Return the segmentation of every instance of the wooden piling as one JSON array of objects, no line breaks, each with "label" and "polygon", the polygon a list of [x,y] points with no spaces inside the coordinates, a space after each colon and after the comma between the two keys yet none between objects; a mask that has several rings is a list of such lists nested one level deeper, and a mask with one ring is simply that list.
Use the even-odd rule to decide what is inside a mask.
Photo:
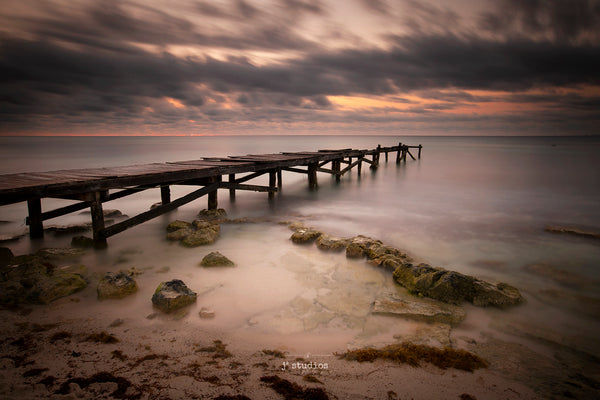
[{"label": "wooden piling", "polygon": [[281,168],[277,168],[277,186],[278,192],[281,192],[283,184],[282,183],[282,170]]},{"label": "wooden piling", "polygon": [[[229,191],[230,201],[235,201],[236,192],[234,188],[230,188]],[[228,178],[228,182],[231,183],[235,183],[235,174],[229,174]]]},{"label": "wooden piling", "polygon": [[336,183],[339,183],[340,182],[341,174],[341,163],[339,159],[337,160],[333,160],[332,163],[332,169],[334,176],[335,174],[335,179]]},{"label": "wooden piling", "polygon": [[29,225],[29,235],[31,239],[42,238],[44,234],[43,229],[43,224],[41,204],[41,200],[42,199],[38,198],[27,200],[29,217],[28,219]]},{"label": "wooden piling", "polygon": [[420,143],[418,146],[418,159],[422,158],[421,157],[421,154],[422,146]]},{"label": "wooden piling", "polygon": [[160,187],[161,191],[161,202],[163,205],[166,204],[170,203],[171,199],[170,192],[170,188],[168,185],[164,185]]},{"label": "wooden piling", "polygon": [[379,165],[380,155],[381,149],[381,145],[379,144],[375,152],[372,157],[372,162],[370,168],[373,169],[377,169]]},{"label": "wooden piling", "polygon": [[396,164],[399,164],[401,160],[402,148],[402,144],[403,143],[399,142],[398,147],[398,149],[396,157]]},{"label": "wooden piling", "polygon": [[318,188],[317,175],[318,163],[312,163],[308,164],[308,174],[309,186],[309,190],[314,191],[316,191]]},{"label": "wooden piling", "polygon": [[[276,188],[276,176],[277,174],[276,170],[272,170],[270,171],[269,172],[269,188]],[[275,191],[269,191],[268,193],[268,197],[269,201],[275,200],[274,199]]]},{"label": "wooden piling", "polygon": [[95,248],[103,248],[107,247],[107,242],[106,238],[102,233],[105,227],[104,217],[102,203],[102,197],[101,192],[92,192],[91,195],[90,208],[92,220],[93,240]]},{"label": "wooden piling", "polygon": [[[216,189],[208,193],[208,207],[206,207],[210,210],[216,210],[218,207],[218,199],[217,194],[218,190]],[[211,180],[213,183],[217,183],[221,182],[221,175],[213,177],[212,176]]]}]

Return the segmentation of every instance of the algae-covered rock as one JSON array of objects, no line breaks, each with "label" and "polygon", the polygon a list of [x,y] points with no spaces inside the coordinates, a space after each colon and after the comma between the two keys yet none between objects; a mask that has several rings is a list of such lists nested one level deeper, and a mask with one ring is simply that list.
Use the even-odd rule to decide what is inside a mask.
[{"label": "algae-covered rock", "polygon": [[218,225],[211,225],[211,226],[194,232],[188,235],[183,239],[181,240],[181,244],[187,247],[196,247],[202,245],[210,244],[214,242],[219,236],[220,229]]},{"label": "algae-covered rock", "polygon": [[167,240],[174,241],[179,241],[184,239],[188,236],[195,232],[193,231],[195,230],[188,228],[182,228],[184,229],[179,229],[174,231],[168,232],[166,236]]},{"label": "algae-covered rock", "polygon": [[[86,273],[85,266],[68,266],[58,267],[36,256],[30,256],[25,262],[15,265],[4,267],[0,276],[0,304],[19,304],[24,303],[47,304],[59,298],[67,296],[85,288],[87,284],[81,275]],[[26,259],[21,256],[21,260]]]},{"label": "algae-covered rock", "polygon": [[85,236],[74,236],[71,241],[71,245],[72,247],[85,248],[90,248],[94,246],[94,242],[93,239]]},{"label": "algae-covered rock", "polygon": [[360,235],[350,239],[348,246],[346,248],[346,256],[349,258],[360,258],[369,254],[370,249],[376,246],[382,246],[382,241]]},{"label": "algae-covered rock", "polygon": [[167,232],[173,232],[182,229],[190,229],[192,228],[192,224],[188,222],[179,220],[177,220],[168,224],[166,228]]},{"label": "algae-covered rock", "polygon": [[9,248],[5,247],[0,247],[0,267],[3,267],[7,265],[13,260],[14,256],[12,252]]},{"label": "algae-covered rock", "polygon": [[309,243],[315,241],[318,237],[322,235],[322,232],[316,230],[311,228],[300,228],[292,234],[291,239],[294,243]]},{"label": "algae-covered rock", "polygon": [[218,209],[204,209],[199,212],[197,216],[201,219],[208,220],[214,220],[219,219],[226,218],[227,214],[225,209],[220,208]]},{"label": "algae-covered rock", "polygon": [[209,267],[218,266],[235,266],[234,262],[229,259],[220,253],[218,252],[211,252],[204,257],[200,263],[201,266]]},{"label": "algae-covered rock", "polygon": [[461,274],[457,272],[433,267],[427,264],[420,264],[415,266],[410,263],[402,263],[394,272],[393,277],[395,282],[407,288],[410,292],[453,304],[459,304],[463,301],[468,301],[478,306],[494,306],[502,308],[520,303],[523,299],[516,288],[504,283],[494,284],[483,281],[471,276]]},{"label": "algae-covered rock", "polygon": [[49,260],[57,260],[74,259],[78,258],[86,252],[82,249],[74,248],[45,248],[40,250],[35,254],[42,258]]},{"label": "algae-covered rock", "polygon": [[318,248],[325,251],[329,251],[340,252],[346,249],[346,247],[348,244],[348,239],[341,238],[332,236],[325,234],[321,234],[316,240],[316,244]]},{"label": "algae-covered rock", "polygon": [[152,304],[163,312],[169,313],[191,304],[195,302],[197,298],[197,294],[188,288],[183,281],[177,279],[160,283],[152,297]]},{"label": "algae-covered rock", "polygon": [[107,273],[99,282],[97,288],[97,295],[99,300],[110,299],[120,299],[136,292],[138,288],[136,281],[129,275],[121,271],[115,274],[113,273]]}]

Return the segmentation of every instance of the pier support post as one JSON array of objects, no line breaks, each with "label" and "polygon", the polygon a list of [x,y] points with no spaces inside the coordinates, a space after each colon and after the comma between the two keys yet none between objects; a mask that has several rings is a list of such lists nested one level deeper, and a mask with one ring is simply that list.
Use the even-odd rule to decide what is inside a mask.
[{"label": "pier support post", "polygon": [[398,147],[398,149],[396,157],[396,164],[399,164],[401,160],[402,144],[403,143],[399,142]]},{"label": "pier support post", "polygon": [[38,199],[32,199],[27,201],[29,218],[28,217],[29,229],[29,235],[31,239],[42,238],[44,234],[43,229],[43,224],[41,204],[41,199],[37,198]]},{"label": "pier support post", "polygon": [[[276,174],[277,174],[276,170],[270,170],[269,173],[269,188],[275,188],[276,186]],[[271,191],[268,192],[268,197],[269,201],[273,201],[274,200],[275,192]]]},{"label": "pier support post", "polygon": [[421,154],[422,146],[423,145],[419,144],[418,155],[418,159],[422,158],[421,157]]},{"label": "pier support post", "polygon": [[[229,194],[230,200],[231,202],[235,201],[236,192],[235,189],[231,188],[230,190],[229,188]],[[228,178],[228,182],[230,183],[234,183],[235,181],[235,174],[229,174]]]},{"label": "pier support post", "polygon": [[340,160],[333,160],[332,163],[332,169],[335,176],[335,180],[337,184],[338,183],[340,182],[341,174],[340,175],[341,168],[341,164]]},{"label": "pier support post", "polygon": [[373,161],[370,168],[373,169],[377,169],[379,165],[380,154],[381,150],[381,146],[380,143],[377,147],[376,151],[373,155],[372,161]]},{"label": "pier support post", "polygon": [[163,205],[171,202],[170,189],[171,188],[167,185],[165,185],[160,187],[161,191],[161,202]]},{"label": "pier support post", "polygon": [[308,164],[308,174],[309,186],[309,190],[314,191],[318,189],[317,177],[317,173],[318,163],[312,163]]},{"label": "pier support post", "polygon": [[[218,207],[218,199],[217,194],[218,190],[216,188],[215,190],[208,193],[208,210],[216,210]],[[211,178],[212,183],[217,183],[221,182],[222,179],[220,175],[218,176],[212,177],[212,180]]]},{"label": "pier support post", "polygon": [[387,164],[388,160],[388,151],[385,151],[385,161]]},{"label": "pier support post", "polygon": [[101,192],[92,192],[91,195],[90,208],[92,220],[93,240],[95,248],[107,248],[107,241],[105,237],[101,235],[101,231],[105,229],[105,224],[103,211],[102,204],[102,197]]},{"label": "pier support post", "polygon": [[362,170],[362,161],[363,157],[361,156],[359,156],[357,167],[357,170],[358,178],[360,178]]},{"label": "pier support post", "polygon": [[277,184],[278,192],[281,192],[282,188],[282,170],[281,168],[277,168]]}]

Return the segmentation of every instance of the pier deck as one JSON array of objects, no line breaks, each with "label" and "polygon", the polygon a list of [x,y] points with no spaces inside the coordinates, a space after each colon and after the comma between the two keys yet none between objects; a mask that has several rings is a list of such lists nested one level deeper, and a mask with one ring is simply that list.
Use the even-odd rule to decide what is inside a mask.
[{"label": "pier deck", "polygon": [[[344,174],[356,166],[360,174],[363,161],[373,169],[378,168],[381,153],[385,153],[385,161],[388,161],[388,153],[396,153],[396,162],[406,161],[407,154],[414,159],[410,149],[417,149],[420,158],[422,146],[408,146],[401,143],[397,146],[380,147],[370,150],[343,149],[271,154],[254,154],[242,156],[212,157],[194,160],[103,168],[79,169],[0,175],[0,206],[27,201],[29,215],[26,221],[30,228],[30,238],[39,238],[43,236],[43,221],[87,208],[91,210],[94,243],[99,247],[106,246],[106,239],[111,236],[170,211],[203,196],[208,194],[208,209],[217,209],[217,189],[229,189],[230,198],[235,199],[235,190],[267,191],[270,201],[282,186],[282,171],[307,174],[310,190],[317,190],[317,172],[332,174],[338,182]],[[137,193],[145,189],[161,188],[161,206],[105,228],[102,203]],[[80,201],[74,204],[42,213],[41,202],[42,198],[59,198]],[[193,185],[201,188],[171,202],[169,187],[173,185]],[[262,186],[244,183],[265,174],[269,174],[269,186]],[[228,180],[223,182],[223,176],[227,176]],[[331,168],[324,168],[329,163]]]}]

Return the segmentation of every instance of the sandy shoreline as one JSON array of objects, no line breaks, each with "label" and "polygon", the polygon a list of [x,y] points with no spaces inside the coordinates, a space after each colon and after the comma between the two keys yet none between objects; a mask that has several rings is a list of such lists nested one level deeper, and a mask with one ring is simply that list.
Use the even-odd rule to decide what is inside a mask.
[{"label": "sandy shoreline", "polygon": [[[418,368],[380,360],[363,363],[341,360],[332,354],[307,355],[302,362],[318,366],[312,369],[291,369],[298,357],[288,354],[283,358],[266,354],[254,345],[237,341],[227,333],[199,329],[195,326],[169,316],[158,317],[149,329],[126,319],[118,326],[109,327],[114,321],[93,318],[57,318],[77,296],[60,300],[51,306],[32,306],[31,313],[25,316],[13,311],[1,310],[2,336],[0,340],[0,391],[3,399],[20,399],[129,398],[152,399],[216,398],[221,395],[244,395],[252,399],[279,399],[284,398],[259,379],[265,376],[277,376],[306,388],[322,388],[331,399],[397,398],[432,399],[438,398],[457,399],[466,394],[479,399],[541,399],[523,384],[505,379],[492,368],[466,372],[452,369],[444,370],[425,364]],[[112,382],[68,384],[69,380],[87,379],[101,372],[108,372],[115,378]],[[87,338],[92,334],[106,332],[119,340],[115,343],[96,343]],[[312,383],[303,379],[309,374],[322,383]],[[222,341],[223,346],[213,351],[215,341]],[[118,392],[122,384],[125,392]]]}]

